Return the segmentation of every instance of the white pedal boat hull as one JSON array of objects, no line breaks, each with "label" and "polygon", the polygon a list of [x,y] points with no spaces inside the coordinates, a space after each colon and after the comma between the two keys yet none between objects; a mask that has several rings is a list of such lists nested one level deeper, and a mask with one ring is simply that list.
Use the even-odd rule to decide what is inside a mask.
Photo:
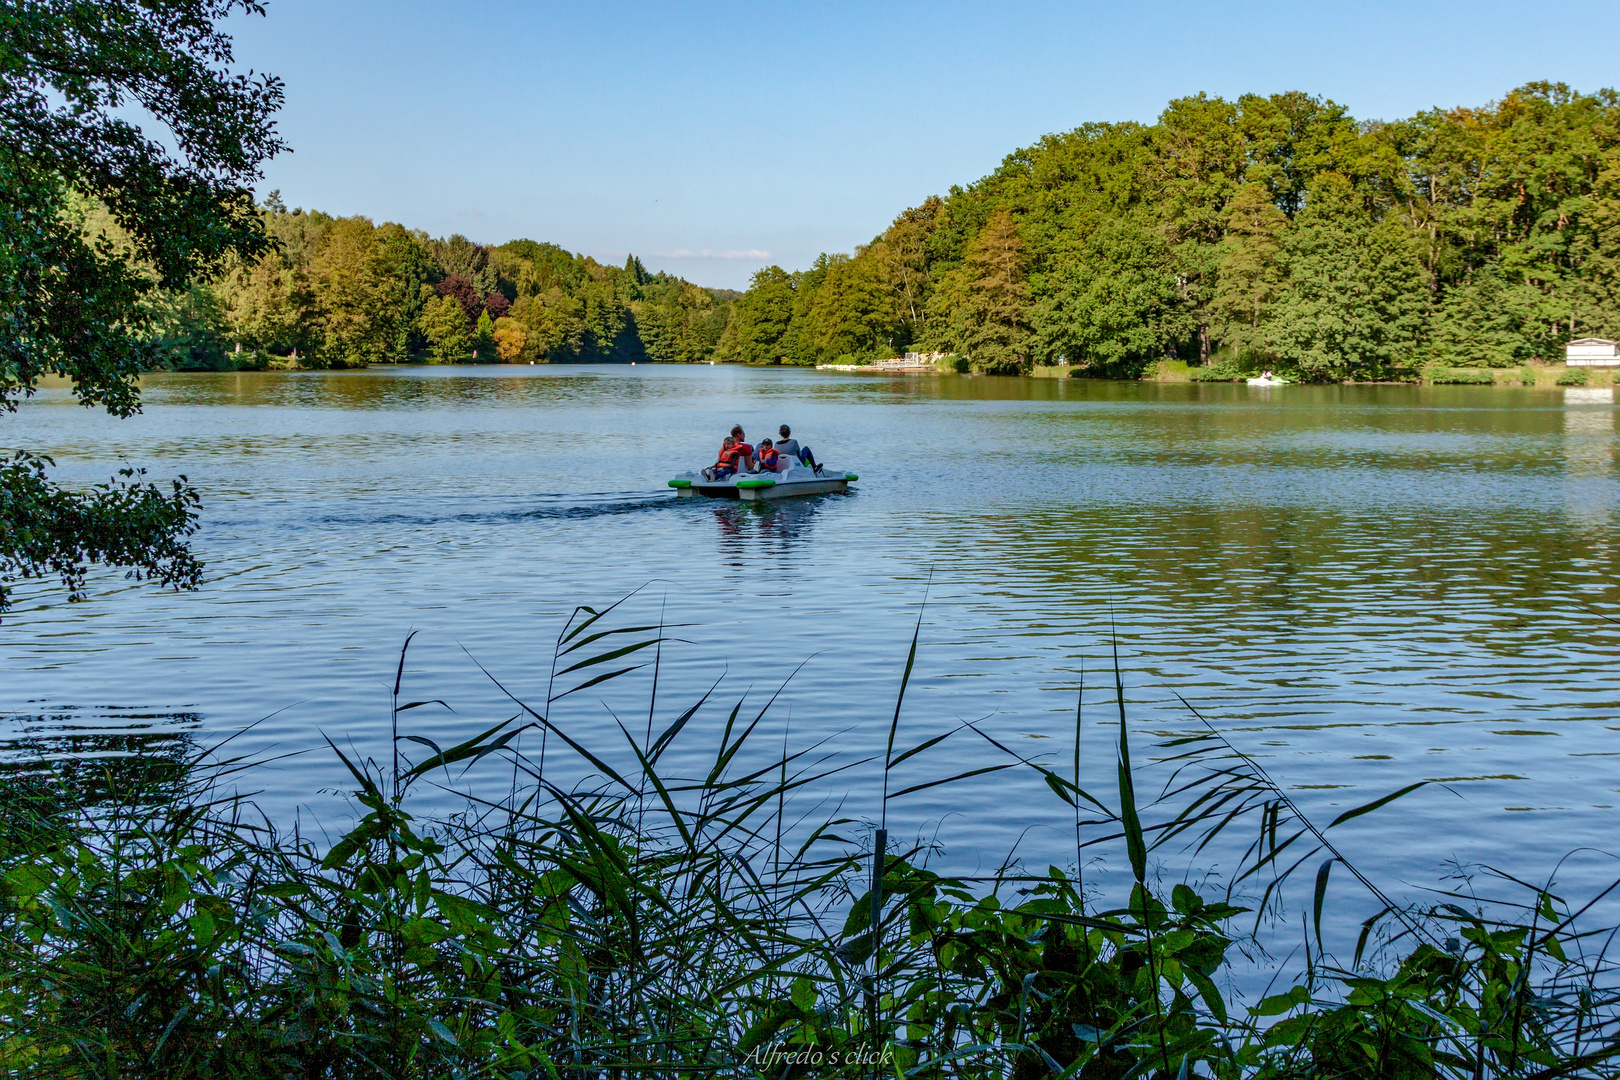
[{"label": "white pedal boat hull", "polygon": [[785,498],[843,492],[858,478],[855,474],[836,471],[824,466],[820,475],[809,468],[794,466],[781,472],[739,473],[722,480],[708,480],[699,472],[686,472],[668,481],[668,486],[675,489],[679,497],[698,497],[721,498],[752,502],[780,500]]}]

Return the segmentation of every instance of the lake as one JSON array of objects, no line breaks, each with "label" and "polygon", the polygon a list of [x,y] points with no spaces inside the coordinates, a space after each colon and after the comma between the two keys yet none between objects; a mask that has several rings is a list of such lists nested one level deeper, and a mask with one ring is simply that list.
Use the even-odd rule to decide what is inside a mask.
[{"label": "lake", "polygon": [[[68,480],[97,482],[122,462],[189,477],[203,494],[204,588],[182,595],[97,574],[89,603],[67,605],[58,589],[28,582],[0,630],[0,730],[9,757],[107,757],[181,738],[206,742],[261,720],[232,746],[272,760],[249,780],[269,814],[337,828],[346,776],[320,736],[380,758],[388,753],[389,694],[402,641],[414,631],[403,696],[449,703],[407,713],[408,731],[453,741],[516,713],[478,664],[525,700],[544,701],[554,640],[573,606],[628,600],[625,621],[676,624],[662,653],[653,727],[660,728],[721,681],[673,760],[696,770],[737,697],[758,705],[792,675],[760,728],[774,748],[816,743],[849,771],[803,794],[803,813],[875,814],[882,747],[918,611],[920,648],[900,727],[903,746],[971,719],[1014,750],[1068,766],[1081,667],[1087,671],[1083,775],[1098,793],[1113,792],[1112,642],[1116,642],[1141,762],[1155,740],[1193,725],[1182,697],[1264,767],[1318,821],[1415,781],[1438,781],[1337,831],[1343,852],[1403,896],[1439,881],[1451,864],[1490,863],[1539,880],[1567,850],[1611,842],[1620,777],[1615,560],[1617,486],[1613,407],[1546,390],[1457,387],[1204,385],[640,366],[425,368],[339,373],[171,374],[148,379],[143,416],[115,421],[52,388],[3,421],[6,442],[51,452]],[[1070,811],[1021,768],[922,792],[890,807],[892,834],[938,838],[937,866],[988,874],[1014,848],[1032,870],[1074,859]],[[850,493],[761,507],[672,498],[668,476],[709,462],[733,421],[756,439],[784,422],[827,463],[860,474]],[[556,717],[593,746],[622,747],[614,712],[636,733],[646,728],[650,669],[560,703]],[[907,784],[1002,761],[984,740],[964,732],[904,765]],[[1616,872],[1608,857],[1585,852],[1560,873],[1572,895],[1602,887]]]}]

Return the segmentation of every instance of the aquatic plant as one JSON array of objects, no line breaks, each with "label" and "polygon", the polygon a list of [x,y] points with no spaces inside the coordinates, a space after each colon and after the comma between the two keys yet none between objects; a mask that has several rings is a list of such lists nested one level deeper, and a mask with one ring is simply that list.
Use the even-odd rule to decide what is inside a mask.
[{"label": "aquatic plant", "polygon": [[[123,769],[85,797],[47,771],[17,775],[0,795],[0,1069],[27,1077],[550,1077],[834,1076],[1186,1078],[1614,1076],[1620,1045],[1609,940],[1550,890],[1529,888],[1517,904],[1452,893],[1422,908],[1398,905],[1331,840],[1334,826],[1392,805],[1408,788],[1316,824],[1256,762],[1189,707],[1194,729],[1160,744],[1161,794],[1141,799],[1118,657],[1112,663],[1117,759],[1100,767],[1082,756],[1083,694],[1075,712],[1073,756],[1061,767],[1019,754],[976,722],[907,744],[904,706],[922,635],[920,618],[896,693],[869,824],[835,811],[801,821],[792,800],[868,763],[840,760],[823,744],[767,752],[761,735],[775,697],[752,709],[710,693],[656,725],[656,680],[644,723],[617,723],[623,746],[586,746],[558,717],[572,695],[658,664],[671,627],[615,624],[618,607],[578,609],[558,637],[544,701],[511,700],[512,717],[451,746],[409,727],[443,702],[401,699],[408,640],[394,680],[393,746],[377,760],[332,746],[351,776],[359,820],[329,845],[255,817],[226,787],[253,764],[217,748],[144,785]],[[975,881],[933,873],[920,844],[886,845],[888,804],[918,792],[1009,769],[1032,770],[1074,814],[1075,864]],[[1292,873],[1310,865],[1317,868],[1297,983],[1244,998],[1227,977],[1262,911],[1275,909]],[[1242,826],[1256,835],[1225,888],[1160,887],[1149,866],[1156,853],[1197,852]],[[1323,924],[1334,920],[1333,868],[1379,901],[1347,963],[1323,950]],[[905,782],[946,739],[980,739],[995,757],[961,774]],[[1099,904],[1078,877],[1090,852],[1121,849],[1131,870],[1124,896]],[[716,737],[698,770],[670,766],[700,719]],[[457,782],[465,770],[500,762],[513,779],[497,796]],[[421,786],[460,800],[451,812],[418,816]]]}]

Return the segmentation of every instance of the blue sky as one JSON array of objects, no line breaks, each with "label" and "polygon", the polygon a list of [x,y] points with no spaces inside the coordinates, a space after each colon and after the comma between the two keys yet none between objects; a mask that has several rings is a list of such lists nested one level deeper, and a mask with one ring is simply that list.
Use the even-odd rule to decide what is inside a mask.
[{"label": "blue sky", "polygon": [[481,3],[350,0],[269,0],[267,18],[232,17],[239,64],[282,76],[288,94],[280,125],[294,152],[270,163],[261,192],[279,187],[287,204],[395,221],[441,236],[457,231],[486,244],[526,236],[620,263],[632,251],[647,263],[706,285],[740,288],[762,264],[803,268],[821,251],[846,251],[873,238],[901,209],[985,174],[1014,148],[1092,120],[1152,120],[1170,98],[1203,91],[1224,96],[1300,89],[1342,102],[1359,118],[1397,118],[1429,106],[1480,105],[1531,79],[1561,80],[1584,91],[1620,84],[1611,56],[1620,32],[1620,4],[1562,0],[1539,3],[1026,3]]}]

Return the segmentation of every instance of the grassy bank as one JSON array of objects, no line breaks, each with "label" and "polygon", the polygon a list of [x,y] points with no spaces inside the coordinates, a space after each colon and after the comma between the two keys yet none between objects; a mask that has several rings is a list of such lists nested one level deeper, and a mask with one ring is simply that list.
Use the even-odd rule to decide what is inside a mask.
[{"label": "grassy bank", "polygon": [[[1571,386],[1609,387],[1615,386],[1615,369],[1571,367],[1561,363],[1526,365],[1514,368],[1472,368],[1435,365],[1411,372],[1398,381],[1427,385],[1473,385],[1515,387],[1533,387],[1549,389]],[[1239,382],[1260,373],[1258,369],[1218,364],[1199,366],[1176,360],[1162,360],[1150,366],[1142,377],[1144,381],[1179,383],[1192,382]],[[1050,369],[1050,374],[1059,375],[1066,369]],[[1278,370],[1282,377],[1291,378],[1291,374]]]},{"label": "grassy bank", "polygon": [[[696,1077],[701,1076],[1222,1077],[1553,1077],[1617,1075],[1616,1000],[1604,932],[1580,925],[1581,905],[1498,877],[1499,899],[1448,893],[1421,907],[1397,905],[1331,841],[1340,822],[1398,810],[1399,791],[1321,824],[1307,819],[1265,771],[1212,728],[1159,747],[1158,798],[1143,797],[1117,665],[1109,680],[1119,735],[1111,761],[1083,760],[1076,707],[1073,754],[1051,764],[1022,757],[975,723],[920,741],[909,740],[904,690],[918,652],[915,638],[898,686],[877,788],[851,790],[838,811],[806,818],[793,800],[845,774],[820,745],[772,753],[763,745],[770,711],[707,695],[670,716],[621,723],[616,746],[586,746],[557,718],[573,694],[618,679],[660,652],[668,634],[583,608],[559,637],[546,699],[511,703],[512,718],[454,746],[434,741],[424,720],[444,703],[393,698],[394,744],[365,759],[330,745],[349,768],[358,822],[342,836],[320,839],[264,821],[228,790],[248,766],[222,750],[89,778],[47,770],[17,775],[0,795],[0,1068],[17,1077]],[[916,793],[1004,770],[1033,770],[1075,819],[1074,864],[969,881],[931,872],[928,846],[887,836],[888,810]],[[1277,982],[1250,997],[1235,990],[1230,971],[1295,871],[1316,875],[1293,961],[1274,961]],[[1224,887],[1159,884],[1154,861],[1242,830],[1255,837]],[[1350,957],[1324,951],[1345,888],[1376,900]],[[929,773],[929,752],[949,738],[981,747],[982,765],[956,776]],[[1107,850],[1131,867],[1117,895],[1099,895],[1080,878],[1092,855]],[[703,729],[707,765],[677,774],[667,763]],[[502,791],[462,783],[464,770],[498,764],[511,781]],[[446,810],[419,813],[427,791]]]}]

